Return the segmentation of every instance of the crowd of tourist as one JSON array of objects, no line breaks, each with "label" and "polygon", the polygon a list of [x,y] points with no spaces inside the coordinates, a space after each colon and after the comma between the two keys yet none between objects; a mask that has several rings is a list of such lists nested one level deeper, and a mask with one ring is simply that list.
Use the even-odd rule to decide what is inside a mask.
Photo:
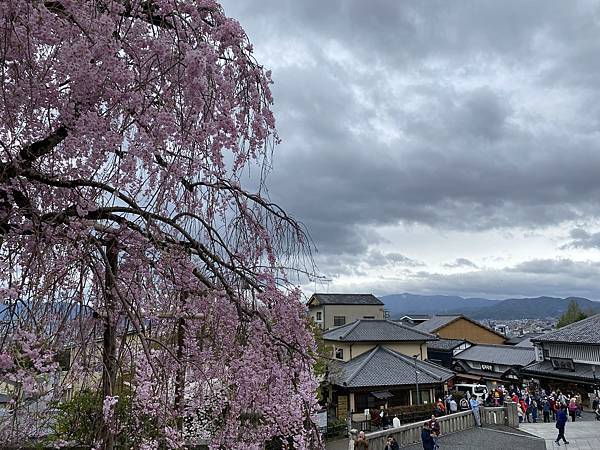
[{"label": "crowd of tourist", "polygon": [[[433,450],[439,448],[437,440],[441,433],[441,428],[437,419],[442,416],[460,411],[471,410],[476,425],[481,426],[479,411],[480,404],[489,407],[496,407],[503,406],[507,400],[516,403],[519,422],[537,423],[540,418],[546,423],[555,422],[558,430],[558,436],[555,442],[559,445],[561,440],[568,445],[565,435],[565,427],[569,417],[574,423],[583,411],[582,396],[572,392],[565,394],[559,390],[548,393],[546,390],[526,387],[522,389],[510,386],[510,390],[501,385],[490,391],[484,397],[479,397],[466,393],[451,392],[444,399],[440,398],[433,405],[433,413],[430,420],[426,421],[420,434],[424,450]],[[400,427],[400,421],[396,415],[391,421],[385,411],[381,410],[379,419],[381,428],[388,428],[388,421],[392,428]],[[353,449],[368,449],[368,441],[362,431],[351,443]],[[597,395],[592,401],[590,406],[595,413],[596,419],[600,421],[600,399]],[[400,448],[393,435],[388,435],[385,450],[396,450]]]}]

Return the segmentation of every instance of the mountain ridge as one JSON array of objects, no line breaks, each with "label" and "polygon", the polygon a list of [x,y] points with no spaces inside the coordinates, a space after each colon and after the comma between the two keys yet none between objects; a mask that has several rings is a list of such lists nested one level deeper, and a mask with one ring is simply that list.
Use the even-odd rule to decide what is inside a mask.
[{"label": "mountain ridge", "polygon": [[502,299],[470,298],[448,295],[424,295],[405,293],[399,294],[392,294],[379,297],[384,303],[392,318],[398,318],[405,314],[464,314],[475,319],[500,319],[509,320],[526,318],[539,319],[553,317],[558,319],[566,310],[570,301],[575,300],[583,311],[600,312],[600,302],[581,297],[569,297],[563,298],[546,296]]}]

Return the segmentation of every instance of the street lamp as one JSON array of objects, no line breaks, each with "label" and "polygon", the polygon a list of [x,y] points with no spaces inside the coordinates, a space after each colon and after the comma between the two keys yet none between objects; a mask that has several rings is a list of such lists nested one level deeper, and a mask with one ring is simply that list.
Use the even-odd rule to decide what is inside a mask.
[{"label": "street lamp", "polygon": [[416,390],[417,397],[416,402],[417,405],[420,405],[420,396],[418,380],[418,375],[419,373],[417,369],[417,359],[419,355],[417,354],[418,355],[413,355],[414,361],[415,378]]}]

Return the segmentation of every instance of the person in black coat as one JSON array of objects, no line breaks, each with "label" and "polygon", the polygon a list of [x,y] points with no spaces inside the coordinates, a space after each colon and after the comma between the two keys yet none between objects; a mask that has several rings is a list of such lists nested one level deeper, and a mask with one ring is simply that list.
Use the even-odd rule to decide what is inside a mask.
[{"label": "person in black coat", "polygon": [[431,431],[429,425],[426,423],[423,428],[421,432],[421,438],[424,450],[434,450],[435,446],[435,443],[432,436],[431,435]]},{"label": "person in black coat", "polygon": [[395,438],[391,435],[390,434],[387,438],[387,442],[385,447],[384,450],[400,450],[399,444],[397,442]]},{"label": "person in black coat", "polygon": [[562,439],[565,444],[570,444],[566,439],[564,434],[565,430],[565,426],[568,420],[566,412],[566,407],[562,407],[556,414],[556,427],[559,431],[558,437],[555,439],[556,444],[560,446],[560,439]]}]

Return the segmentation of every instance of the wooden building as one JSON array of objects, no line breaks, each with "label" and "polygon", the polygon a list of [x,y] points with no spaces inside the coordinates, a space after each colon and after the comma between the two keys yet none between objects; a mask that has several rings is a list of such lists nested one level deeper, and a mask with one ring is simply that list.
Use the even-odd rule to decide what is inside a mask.
[{"label": "wooden building", "polygon": [[506,337],[500,333],[487,327],[482,324],[463,315],[434,315],[429,320],[414,326],[414,329],[434,334],[441,338],[448,339],[456,339],[465,340],[475,344],[503,344],[506,339]]},{"label": "wooden building", "polygon": [[564,392],[580,393],[585,403],[589,401],[590,395],[600,395],[600,313],[546,334],[531,339],[535,347],[536,361],[525,368],[524,372],[540,382],[540,385],[550,391],[559,389]]}]

